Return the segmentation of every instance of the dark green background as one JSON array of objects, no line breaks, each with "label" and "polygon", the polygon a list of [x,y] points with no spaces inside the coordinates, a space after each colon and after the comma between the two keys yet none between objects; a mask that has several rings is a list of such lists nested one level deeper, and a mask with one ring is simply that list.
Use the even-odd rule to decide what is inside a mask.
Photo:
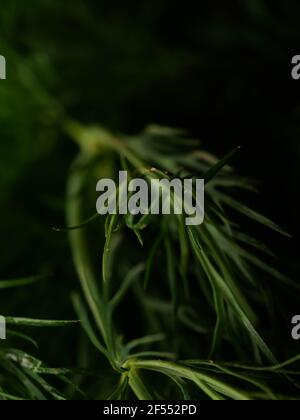
[{"label": "dark green background", "polygon": [[[2,314],[57,318],[74,316],[69,303],[70,290],[77,287],[66,236],[51,232],[51,226],[64,224],[64,192],[68,169],[77,149],[62,129],[67,116],[86,123],[100,123],[117,131],[135,133],[151,122],[185,128],[193,135],[203,140],[204,147],[220,156],[239,145],[244,146],[235,163],[240,173],[262,181],[260,196],[255,206],[294,235],[294,239],[289,241],[269,233],[259,233],[275,250],[281,259],[282,269],[297,281],[299,270],[299,189],[300,83],[291,79],[291,57],[300,53],[300,1],[229,0],[225,1],[176,2],[168,0],[135,1],[81,0],[36,0],[16,1],[2,0],[0,14],[0,53],[7,57],[7,81],[0,81],[0,171],[1,187],[0,202],[1,230],[0,279],[51,271],[51,279],[40,285],[17,291],[1,292],[0,306]],[[53,338],[49,347],[49,333],[41,333],[48,361],[62,360],[56,349],[61,337],[71,349],[75,338],[62,332],[51,333]],[[291,316],[300,311],[291,301],[290,308]],[[253,198],[244,198],[253,205]]]}]

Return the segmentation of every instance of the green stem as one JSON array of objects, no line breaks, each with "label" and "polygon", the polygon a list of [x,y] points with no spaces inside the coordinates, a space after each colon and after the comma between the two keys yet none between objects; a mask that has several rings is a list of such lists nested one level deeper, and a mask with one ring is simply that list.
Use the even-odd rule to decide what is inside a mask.
[{"label": "green stem", "polygon": [[[112,358],[111,362],[116,361],[116,356],[111,323],[111,313],[110,306],[100,294],[100,292],[91,263],[85,231],[82,229],[74,231],[70,231],[69,234],[74,262],[85,298],[94,317],[96,323]],[[81,193],[83,181],[82,170],[78,169],[78,165],[85,163],[86,159],[84,155],[80,155],[76,162],[69,178],[67,194],[67,214],[68,224],[73,225],[79,224],[82,219],[82,196]]]}]

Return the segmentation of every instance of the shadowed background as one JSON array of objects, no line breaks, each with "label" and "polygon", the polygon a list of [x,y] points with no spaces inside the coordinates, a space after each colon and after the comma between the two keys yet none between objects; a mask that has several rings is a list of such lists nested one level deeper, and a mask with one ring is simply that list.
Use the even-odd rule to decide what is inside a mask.
[{"label": "shadowed background", "polygon": [[[184,5],[169,0],[135,1],[78,0],[63,2],[56,0],[29,0],[25,2],[3,0],[0,13],[0,53],[7,58],[7,81],[0,81],[0,162],[1,190],[0,201],[1,231],[0,279],[42,273],[51,273],[51,278],[42,284],[16,291],[1,292],[0,309],[3,314],[59,318],[74,317],[68,298],[71,290],[77,287],[66,236],[51,231],[51,226],[64,224],[64,202],[65,184],[69,166],[76,153],[76,148],[63,130],[65,118],[70,117],[86,123],[99,123],[111,129],[127,133],[135,133],[150,123],[186,128],[194,137],[201,138],[206,149],[220,156],[239,145],[244,146],[234,162],[240,173],[261,181],[261,194],[255,207],[280,224],[294,236],[294,240],[287,240],[264,231],[260,233],[280,257],[282,269],[297,281],[299,270],[299,216],[298,184],[300,168],[300,83],[291,79],[291,57],[300,53],[300,36],[299,27],[300,5],[296,0],[287,2],[252,0],[200,3],[196,9],[193,3]],[[66,340],[65,348],[71,350],[77,337],[71,333],[56,332],[40,332],[46,361],[76,363],[71,352],[58,356],[55,344],[49,346],[49,341]],[[282,304],[288,306],[291,316],[297,313],[297,305],[290,301]],[[284,340],[290,340],[288,323]],[[253,198],[244,197],[252,204]]]}]

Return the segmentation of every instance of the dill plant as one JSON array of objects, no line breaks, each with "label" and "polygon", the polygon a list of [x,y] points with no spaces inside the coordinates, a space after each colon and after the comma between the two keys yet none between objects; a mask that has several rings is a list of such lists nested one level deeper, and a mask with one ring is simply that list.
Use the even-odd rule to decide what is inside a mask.
[{"label": "dill plant", "polygon": [[[82,291],[78,291],[76,275],[70,275],[74,283],[61,283],[59,287],[70,291],[79,321],[51,320],[6,316],[8,341],[0,341],[0,399],[28,400],[91,398],[115,399],[152,398],[257,400],[262,399],[299,399],[297,356],[285,362],[277,360],[282,341],[276,342],[270,330],[277,330],[278,294],[299,293],[299,286],[278,271],[271,250],[262,243],[255,230],[259,223],[286,236],[278,226],[240,202],[236,197],[255,195],[253,182],[238,175],[228,165],[236,155],[236,150],[219,162],[201,147],[201,143],[187,139],[184,132],[168,128],[151,127],[136,136],[113,134],[100,127],[88,127],[69,121],[66,132],[79,144],[80,152],[70,171],[66,203],[68,232],[74,261]],[[169,80],[169,62],[173,70],[175,86],[182,82],[180,75],[195,59],[183,49],[163,49],[149,37],[148,24],[130,25],[118,15],[96,14],[85,1],[73,2],[67,10],[62,2],[35,1],[12,3],[0,11],[1,51],[10,63],[9,76],[1,85],[1,177],[6,188],[1,191],[1,209],[8,203],[27,168],[50,161],[56,166],[57,137],[61,138],[61,126],[70,107],[73,97],[79,114],[92,109],[113,125],[114,117],[108,118],[107,108],[122,116],[116,125],[131,116],[119,105],[124,103],[124,81],[119,69],[129,77],[134,98],[145,90],[145,100],[158,79]],[[119,169],[127,169],[133,176],[156,177],[204,177],[206,181],[206,221],[201,227],[186,227],[181,218],[153,216],[140,218],[109,216],[105,219],[93,214],[96,200],[95,186],[100,177],[115,177]],[[49,367],[35,339],[35,329],[76,329],[79,344],[73,348],[78,364]],[[15,256],[10,255],[3,244],[1,263],[12,267],[22,257],[30,259],[30,251],[23,256],[25,247],[30,249],[26,235],[20,236],[29,217],[9,207],[2,219],[11,243],[23,242]],[[142,68],[136,73],[135,60],[126,55],[107,69],[111,79],[96,80],[101,66],[119,54],[119,33],[130,48],[132,40]],[[27,290],[44,281],[42,276],[28,278],[3,280],[0,284],[0,293],[13,293],[13,289]],[[236,24],[230,19],[232,34],[240,33],[239,44],[249,47],[249,31],[241,33],[239,17]],[[272,51],[276,54],[271,34],[269,43],[264,41],[266,56]],[[25,34],[21,42],[13,35],[21,22]],[[56,345],[57,361],[66,350],[58,339]],[[86,59],[78,60],[78,45],[86,52]],[[153,51],[155,59],[151,65],[144,50]],[[57,31],[47,31],[48,23],[57,21]],[[94,51],[101,48],[101,60],[94,62]],[[54,237],[58,248],[65,238],[58,234]],[[82,78],[87,68],[95,71],[92,77]],[[203,36],[197,19],[193,32]],[[251,77],[256,73],[253,59],[249,65]],[[208,99],[215,81],[204,89]],[[187,115],[198,103],[189,100]],[[116,50],[112,52],[111,34],[115,34]],[[261,57],[261,45],[257,35],[254,41]],[[247,218],[251,220],[252,234],[247,233]],[[154,10],[159,6],[153,3],[152,18],[160,17]],[[223,75],[227,79],[227,62],[224,60]],[[62,78],[53,70],[56,66],[62,71]],[[259,110],[263,113],[267,105],[262,101]],[[47,301],[50,284],[42,297]],[[204,14],[205,26],[210,33],[211,29]],[[273,124],[273,136],[281,126]],[[158,103],[155,91],[151,104]],[[54,308],[60,313],[60,300]],[[195,92],[191,83],[186,91]],[[64,156],[59,168],[67,164]],[[221,64],[217,59],[215,68],[219,70]],[[63,94],[54,94],[63,86]],[[36,303],[28,299],[29,308]],[[224,52],[224,39],[219,46]],[[14,161],[19,168],[12,171]],[[100,93],[106,100],[98,101]],[[131,78],[135,73],[139,81]]]},{"label": "dill plant", "polygon": [[[138,136],[130,137],[112,134],[98,127],[83,127],[75,123],[70,123],[67,129],[82,149],[71,171],[68,185],[67,217],[74,260],[83,291],[84,301],[78,294],[73,297],[75,309],[90,340],[108,360],[114,370],[120,373],[120,382],[111,398],[122,398],[131,394],[141,399],[168,398],[172,395],[156,388],[144,372],[151,371],[169,378],[168,391],[174,384],[181,397],[197,394],[199,398],[224,399],[280,398],[276,388],[269,387],[272,382],[253,374],[253,370],[267,364],[266,372],[280,373],[280,365],[258,328],[257,308],[265,306],[262,297],[263,287],[251,273],[251,265],[269,273],[273,279],[293,288],[297,286],[253,254],[253,247],[267,254],[271,252],[255,238],[242,233],[239,227],[227,217],[226,208],[231,208],[256,222],[287,236],[283,230],[268,219],[242,204],[229,194],[234,189],[253,190],[251,181],[236,176],[228,164],[239,149],[232,152],[219,162],[212,156],[202,151],[199,142],[187,139],[182,132],[164,127],[151,126]],[[178,175],[183,178],[193,176],[204,177],[206,185],[206,209],[205,222],[201,227],[185,226],[182,216],[132,216],[108,215],[102,228],[105,235],[101,265],[94,270],[87,231],[82,227],[98,217],[96,215],[84,222],[88,205],[93,176],[113,176],[117,169],[126,169],[133,176],[137,174],[147,180],[167,178]],[[139,328],[143,336],[128,342],[118,327],[121,319],[131,315],[143,318]],[[219,362],[228,359],[248,361],[250,368]],[[188,357],[194,360],[180,362]],[[136,244],[131,242],[135,234]],[[96,223],[91,230],[97,229]]]},{"label": "dill plant", "polygon": [[[271,280],[285,287],[297,289],[297,285],[256,255],[258,250],[261,254],[271,255],[270,250],[254,237],[245,233],[228,213],[229,208],[283,235],[288,235],[277,225],[238,201],[231,193],[240,189],[252,194],[254,189],[250,180],[237,176],[229,163],[237,155],[238,149],[231,152],[220,161],[204,151],[198,141],[189,140],[182,131],[152,125],[137,136],[127,136],[111,133],[100,127],[87,127],[70,120],[66,125],[67,132],[78,144],[80,152],[70,170],[66,201],[67,227],[55,230],[68,232],[74,262],[82,291],[72,293],[72,301],[80,324],[76,328],[83,329],[102,361],[107,365],[102,375],[85,367],[50,368],[35,357],[20,349],[1,346],[0,357],[0,398],[5,399],[53,399],[90,398],[85,388],[89,377],[99,378],[99,399],[178,399],[247,400],[272,399],[297,398],[298,388],[293,367],[299,357],[280,363],[260,329],[259,314],[264,312],[266,304],[264,298],[267,289],[255,274],[255,267],[267,273]],[[102,177],[115,177],[120,169],[127,170],[131,177],[138,175],[148,180],[174,177],[203,177],[206,184],[206,211],[204,225],[186,227],[183,216],[175,215],[109,215],[104,217],[94,214],[96,181]],[[15,330],[16,326],[44,327],[65,327],[77,321],[55,321],[8,317],[9,334],[36,345],[31,337]],[[0,288],[23,287],[43,279],[35,277],[0,282]],[[67,384],[65,388],[56,381]]]}]

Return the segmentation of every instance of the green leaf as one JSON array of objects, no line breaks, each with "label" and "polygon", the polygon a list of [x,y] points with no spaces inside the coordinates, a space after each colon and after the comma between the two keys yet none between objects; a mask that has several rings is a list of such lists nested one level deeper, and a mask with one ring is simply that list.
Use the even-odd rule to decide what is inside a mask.
[{"label": "green leaf", "polygon": [[249,319],[248,312],[248,307],[244,304],[240,294],[237,295],[235,290],[232,290],[230,286],[227,284],[214,267],[198,244],[194,234],[193,229],[189,228],[189,232],[192,243],[195,250],[196,255],[200,263],[204,268],[207,273],[210,280],[211,284],[215,284],[222,292],[228,304],[230,304],[232,308],[246,329],[252,337],[258,347],[262,352],[270,361],[272,363],[276,363],[276,359],[264,341],[257,332]]},{"label": "green leaf", "polygon": [[62,327],[79,324],[77,323],[81,322],[77,320],[50,320],[32,319],[26,318],[10,317],[6,317],[5,319],[7,324],[10,325],[14,325],[18,326],[19,325],[23,326],[36,327]]},{"label": "green leaf", "polygon": [[90,323],[88,315],[84,305],[78,294],[73,294],[72,296],[72,300],[75,310],[81,321],[82,326],[84,330],[89,338],[91,342],[101,353],[105,355],[105,357],[109,358],[108,353],[104,346],[101,344],[93,330],[93,328]]},{"label": "green leaf", "polygon": [[171,291],[171,295],[173,308],[173,316],[175,320],[175,317],[176,319],[179,302],[178,289],[177,281],[176,266],[176,258],[171,242],[167,236],[165,236],[164,241],[165,244],[167,261],[166,260],[167,268],[167,273],[170,291]]},{"label": "green leaf", "polygon": [[106,283],[108,282],[110,275],[108,268],[108,260],[110,255],[111,247],[112,236],[117,225],[119,216],[117,215],[110,215],[112,216],[108,216],[109,220],[108,224],[108,228],[106,234],[106,241],[104,247],[102,262],[102,268],[103,282]]},{"label": "green leaf", "polygon": [[248,395],[242,391],[231,386],[215,377],[215,375],[210,375],[206,372],[200,372],[177,363],[158,360],[133,360],[127,362],[127,366],[130,366],[130,372],[139,369],[154,371],[167,376],[173,376],[188,380],[194,383],[204,393],[211,398],[216,399],[221,399],[220,394],[234,400],[248,400],[250,399]]},{"label": "green leaf", "polygon": [[155,240],[154,243],[151,248],[148,255],[146,266],[144,281],[144,288],[146,289],[149,283],[151,276],[155,258],[157,252],[163,240],[164,234],[164,232],[160,232],[160,233]]},{"label": "green leaf", "polygon": [[154,399],[151,394],[149,390],[147,388],[145,384],[140,377],[137,370],[132,368],[131,368],[128,375],[129,381],[129,385],[138,399],[141,400],[145,400],[149,401]]},{"label": "green leaf", "polygon": [[232,208],[236,211],[241,213],[257,222],[291,239],[291,235],[284,230],[273,222],[264,216],[246,206],[242,204],[238,201],[231,197],[223,193],[217,192],[216,195],[219,199],[221,201]]},{"label": "green leaf", "polygon": [[120,302],[124,297],[129,288],[136,282],[141,274],[144,270],[145,269],[144,264],[141,263],[131,269],[127,274],[125,278],[121,284],[118,290],[113,297],[110,302],[112,307],[115,308]]},{"label": "green leaf", "polygon": [[141,232],[137,229],[133,228],[133,230],[141,245],[142,246],[144,246],[143,238]]},{"label": "green leaf", "polygon": [[34,347],[38,348],[38,346],[37,342],[27,335],[14,331],[10,330],[7,330],[7,334],[8,338],[10,336],[15,337],[28,342],[32,344]]},{"label": "green leaf", "polygon": [[86,220],[75,226],[65,227],[62,228],[54,227],[52,229],[57,232],[66,232],[74,230],[77,230],[87,226],[88,225],[101,217],[100,216],[97,212],[96,214],[95,214]]},{"label": "green leaf", "polygon": [[129,353],[132,349],[133,349],[140,346],[143,346],[151,344],[158,342],[160,342],[166,339],[165,335],[161,333],[157,334],[150,335],[136,339],[132,340],[126,344],[126,348]]},{"label": "green leaf", "polygon": [[115,390],[107,399],[107,400],[112,401],[121,400],[125,400],[128,387],[129,380],[127,376],[123,375],[121,379],[119,384]]},{"label": "green leaf", "polygon": [[183,281],[185,293],[186,298],[189,299],[190,295],[188,281],[188,274],[189,252],[189,246],[188,239],[186,231],[186,226],[185,226],[183,218],[180,218],[178,222],[178,230],[180,250],[180,259],[179,270]]},{"label": "green leaf", "polygon": [[230,152],[221,160],[215,165],[207,172],[206,172],[204,176],[204,180],[205,184],[209,183],[224,167],[225,166],[228,164],[241,148],[239,147]]},{"label": "green leaf", "polygon": [[8,280],[4,280],[0,281],[0,290],[3,289],[12,288],[21,287],[33,284],[41,280],[45,279],[45,277],[41,276],[31,276],[33,277],[14,279]]}]

